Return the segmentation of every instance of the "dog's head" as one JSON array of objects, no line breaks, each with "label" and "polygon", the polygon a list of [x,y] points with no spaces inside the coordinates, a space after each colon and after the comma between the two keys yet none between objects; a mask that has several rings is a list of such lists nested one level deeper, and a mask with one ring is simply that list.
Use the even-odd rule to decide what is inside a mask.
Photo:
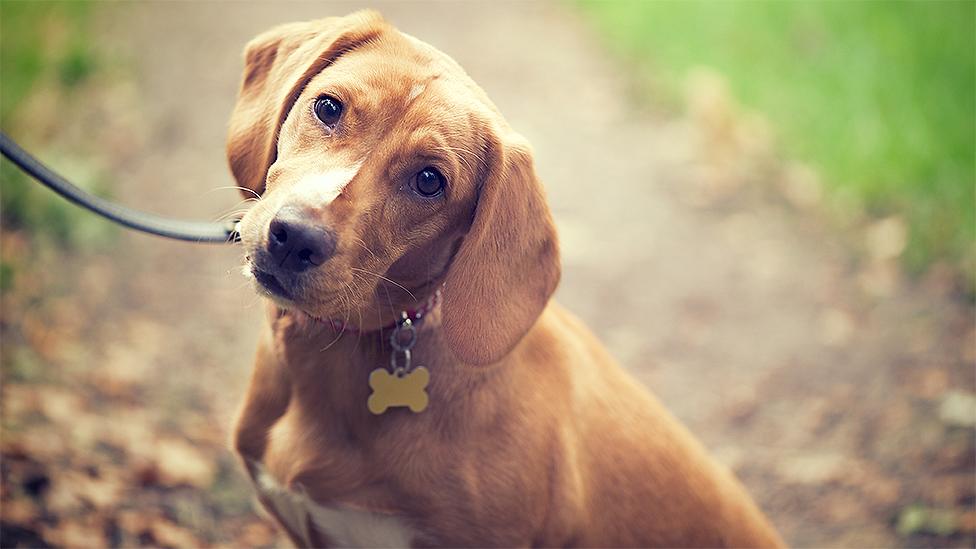
[{"label": "dog's head", "polygon": [[283,305],[321,319],[348,318],[368,329],[381,327],[443,285],[442,326],[446,339],[462,362],[491,363],[507,353],[536,321],[559,280],[558,246],[554,227],[526,142],[509,128],[490,101],[456,63],[432,47],[395,30],[374,12],[359,12],[349,16],[279,26],[257,37],[246,47],[243,83],[230,121],[228,160],[239,185],[261,196],[239,225],[247,263],[244,271],[254,277],[260,290]]}]

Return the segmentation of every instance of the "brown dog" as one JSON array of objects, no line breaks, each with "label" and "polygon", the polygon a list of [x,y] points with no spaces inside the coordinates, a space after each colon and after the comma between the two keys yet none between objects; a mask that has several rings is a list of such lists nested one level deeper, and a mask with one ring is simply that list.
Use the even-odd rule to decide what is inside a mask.
[{"label": "brown dog", "polygon": [[707,457],[701,445],[612,359],[588,329],[550,299],[560,275],[557,238],[527,143],[509,128],[487,97],[449,57],[390,26],[372,11],[279,27],[248,44],[242,88],[232,118],[227,153],[238,184],[262,196],[240,225],[246,256],[245,272],[272,301],[248,394],[238,421],[234,442],[266,506],[297,545],[386,546],[779,546],[781,540],[732,475]]}]

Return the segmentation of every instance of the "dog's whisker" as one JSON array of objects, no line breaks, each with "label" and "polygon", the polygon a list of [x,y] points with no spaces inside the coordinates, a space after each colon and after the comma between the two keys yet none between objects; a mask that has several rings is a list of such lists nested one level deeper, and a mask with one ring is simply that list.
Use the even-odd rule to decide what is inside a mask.
[{"label": "dog's whisker", "polygon": [[398,283],[382,275],[361,268],[351,267],[352,270],[357,271],[363,272],[370,275],[375,276],[378,278],[396,286],[404,291],[410,295],[411,299],[416,301],[416,297],[409,289]]},{"label": "dog's whisker", "polygon": [[[351,297],[348,297],[344,306],[346,313],[343,323],[343,333],[348,325],[352,307],[352,301]],[[344,287],[344,295],[352,296],[353,291],[348,282],[343,282]],[[360,319],[360,326],[362,324]],[[349,292],[347,295],[345,292]]]},{"label": "dog's whisker", "polygon": [[[340,305],[345,311],[345,316],[343,320],[341,328],[335,338],[328,344],[319,350],[320,353],[326,351],[338,342],[347,330],[349,317],[352,306],[351,298],[346,293],[346,291],[352,292],[348,282],[343,282],[344,285],[343,292],[339,294],[339,299]],[[331,320],[328,324],[332,325]]]},{"label": "dog's whisker", "polygon": [[[353,272],[352,273],[354,280],[361,281],[367,284],[369,283],[369,280],[363,276]],[[360,306],[357,310],[359,326],[362,326],[363,322],[362,309]],[[350,292],[354,292],[351,287],[347,282],[345,287],[349,288]],[[361,331],[359,335],[361,339]],[[358,338],[357,343],[358,345]]]},{"label": "dog's whisker", "polygon": [[218,222],[235,217],[243,216],[245,214],[250,210],[242,207],[231,211],[226,212],[213,219],[214,222]]},{"label": "dog's whisker", "polygon": [[386,296],[386,300],[390,310],[390,312],[398,321],[397,315],[397,311],[393,305],[393,301],[390,294],[388,286],[383,286],[383,290]]},{"label": "dog's whisker", "polygon": [[[378,291],[378,287],[374,287],[372,293],[374,303],[377,310],[377,319],[382,319],[382,314],[381,305],[379,299]],[[356,280],[360,280],[367,284],[371,281],[364,276],[353,272],[352,274]],[[358,310],[359,320],[361,326],[363,321],[362,313],[363,315],[362,309]]]},{"label": "dog's whisker", "polygon": [[247,204],[249,201],[253,201],[253,199],[244,199],[239,201],[232,206],[223,210],[225,211],[243,209],[243,205]]},{"label": "dog's whisker", "polygon": [[[359,308],[357,309],[358,321],[359,326],[362,326],[363,322],[362,310]],[[362,331],[357,332],[357,339],[356,346],[359,346],[362,339]]]},{"label": "dog's whisker", "polygon": [[375,254],[365,243],[362,239],[358,237],[354,237],[357,243],[372,256],[374,260],[377,260],[377,256]]},{"label": "dog's whisker", "polygon": [[226,186],[221,186],[210,189],[207,193],[214,192],[220,190],[234,190],[248,192],[253,194],[255,196],[253,198],[249,198],[249,200],[254,200],[259,201],[262,197],[260,194],[253,190],[245,187],[232,185]]},{"label": "dog's whisker", "polygon": [[233,206],[227,209],[230,210],[249,210],[250,206],[245,207],[245,205],[255,202],[255,199],[244,199],[239,201]]}]

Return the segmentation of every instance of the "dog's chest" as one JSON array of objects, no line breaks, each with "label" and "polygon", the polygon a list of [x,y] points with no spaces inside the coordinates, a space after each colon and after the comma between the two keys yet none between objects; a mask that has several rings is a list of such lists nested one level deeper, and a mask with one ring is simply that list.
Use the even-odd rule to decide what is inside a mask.
[{"label": "dog's chest", "polygon": [[[316,540],[325,538],[331,544],[344,547],[409,547],[415,536],[405,521],[396,516],[374,513],[342,506],[327,506],[316,503],[304,493],[289,490],[277,482],[260,464],[256,476],[256,487],[260,492],[266,505],[273,507],[272,511],[294,535],[302,539],[304,546],[314,546]],[[313,527],[318,534],[312,532]]]}]

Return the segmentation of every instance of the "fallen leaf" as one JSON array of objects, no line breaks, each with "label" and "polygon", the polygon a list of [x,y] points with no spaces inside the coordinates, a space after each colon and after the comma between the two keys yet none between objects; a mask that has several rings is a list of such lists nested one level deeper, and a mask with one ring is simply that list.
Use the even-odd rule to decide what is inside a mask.
[{"label": "fallen leaf", "polygon": [[241,529],[241,534],[236,540],[241,546],[252,547],[268,546],[274,544],[277,534],[276,530],[267,523],[263,522],[254,521],[247,524]]},{"label": "fallen leaf", "polygon": [[37,394],[39,401],[39,406],[42,413],[51,420],[60,423],[71,424],[72,420],[81,413],[85,405],[83,399],[76,393],[57,387],[45,386],[39,388]]},{"label": "fallen leaf", "polygon": [[957,529],[957,521],[955,513],[950,509],[942,509],[930,508],[916,504],[904,508],[898,516],[896,527],[897,532],[903,536],[926,533],[947,536],[953,534]]},{"label": "fallen leaf", "polygon": [[849,343],[853,338],[855,331],[855,322],[852,316],[845,311],[831,307],[822,313],[820,319],[820,339],[823,344],[833,347],[840,347]]},{"label": "fallen leaf", "polygon": [[849,469],[852,465],[852,461],[845,456],[837,453],[812,453],[784,459],[777,467],[780,474],[785,480],[801,484],[814,485],[821,485],[841,478]]},{"label": "fallen leaf", "polygon": [[32,459],[47,462],[54,461],[68,452],[68,445],[64,434],[52,428],[46,426],[29,429],[18,434],[18,446],[24,450]]},{"label": "fallen leaf", "polygon": [[966,427],[971,428],[976,426],[976,394],[959,391],[950,391],[942,399],[939,409],[939,417],[945,423],[952,426]]},{"label": "fallen leaf", "polygon": [[685,85],[685,96],[689,112],[692,118],[712,142],[725,142],[731,140],[737,108],[729,92],[726,80],[719,72],[709,67],[695,67],[688,72]]},{"label": "fallen leaf", "polygon": [[112,477],[101,477],[95,478],[85,475],[77,475],[74,481],[76,484],[76,491],[82,499],[88,502],[97,509],[102,509],[111,507],[118,503],[121,496],[124,490],[124,485],[120,480]]},{"label": "fallen leaf", "polygon": [[907,226],[903,219],[897,216],[891,216],[875,222],[868,227],[865,234],[865,242],[868,252],[875,260],[882,261],[899,257],[906,248],[908,232]]},{"label": "fallen leaf", "polygon": [[215,463],[198,449],[182,439],[168,437],[156,440],[154,462],[159,474],[159,479],[162,484],[173,485],[186,484],[200,488],[205,488],[211,485],[215,472]]},{"label": "fallen leaf", "polygon": [[28,525],[34,523],[40,519],[40,509],[32,500],[20,498],[15,500],[7,501],[2,502],[2,516],[4,521],[19,525]]},{"label": "fallen leaf", "polygon": [[872,297],[881,298],[891,296],[898,287],[900,279],[899,268],[897,262],[893,261],[879,261],[870,263],[867,267],[863,269],[858,273],[857,278],[858,284],[865,293]]},{"label": "fallen leaf", "polygon": [[95,548],[100,549],[108,545],[102,525],[98,524],[93,520],[71,519],[62,519],[56,526],[44,527],[43,532],[45,538],[57,545],[74,548]]},{"label": "fallen leaf", "polygon": [[787,170],[781,181],[783,193],[792,205],[800,209],[812,209],[820,204],[822,197],[822,184],[814,171],[810,167],[799,164],[793,164]]},{"label": "fallen leaf", "polygon": [[156,518],[151,521],[150,530],[152,536],[160,545],[177,548],[198,547],[204,546],[191,532],[169,521],[162,518]]}]

